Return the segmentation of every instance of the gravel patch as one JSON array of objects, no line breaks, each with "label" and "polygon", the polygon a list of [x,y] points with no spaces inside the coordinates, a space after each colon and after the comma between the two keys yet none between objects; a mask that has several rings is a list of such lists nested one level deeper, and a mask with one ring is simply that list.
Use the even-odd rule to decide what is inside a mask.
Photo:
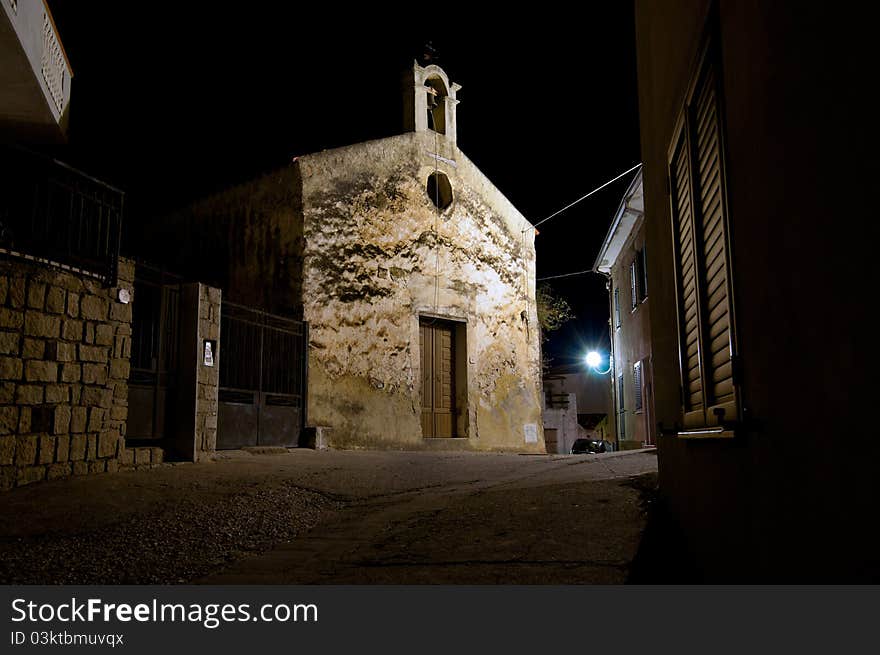
[{"label": "gravel patch", "polygon": [[271,486],[188,497],[180,497],[150,512],[127,517],[112,525],[76,534],[53,535],[3,540],[0,544],[0,584],[179,584],[198,579],[232,562],[291,540],[314,527],[330,513],[340,508],[340,503],[287,482],[280,482]]}]

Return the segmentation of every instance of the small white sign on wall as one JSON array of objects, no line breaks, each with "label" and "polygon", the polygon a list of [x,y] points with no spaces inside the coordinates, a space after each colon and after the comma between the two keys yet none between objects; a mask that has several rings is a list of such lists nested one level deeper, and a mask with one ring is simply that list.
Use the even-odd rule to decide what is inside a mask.
[{"label": "small white sign on wall", "polygon": [[216,340],[204,340],[204,365],[208,367],[214,367],[216,345]]},{"label": "small white sign on wall", "polygon": [[524,424],[524,431],[525,443],[538,443],[537,425],[535,424]]}]

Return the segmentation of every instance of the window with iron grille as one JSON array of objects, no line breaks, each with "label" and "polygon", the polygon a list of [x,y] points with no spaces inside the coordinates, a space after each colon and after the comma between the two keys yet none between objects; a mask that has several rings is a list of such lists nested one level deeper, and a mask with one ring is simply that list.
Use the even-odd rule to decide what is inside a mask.
[{"label": "window with iron grille", "polygon": [[642,387],[642,362],[640,361],[633,364],[633,377],[634,399],[634,411],[638,412],[642,410],[643,406]]},{"label": "window with iron grille", "polygon": [[670,146],[668,161],[674,243],[677,311],[684,427],[702,427],[738,419],[737,388],[733,368],[735,353],[735,326],[731,296],[731,266],[724,155],[723,108],[719,91],[718,50],[713,38],[704,48]]}]

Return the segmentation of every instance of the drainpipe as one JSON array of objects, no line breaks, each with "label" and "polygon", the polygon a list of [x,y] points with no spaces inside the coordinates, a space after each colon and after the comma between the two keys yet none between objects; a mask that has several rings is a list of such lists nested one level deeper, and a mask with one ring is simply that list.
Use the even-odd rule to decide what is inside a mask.
[{"label": "drainpipe", "polygon": [[614,316],[612,285],[612,279],[611,274],[604,273],[594,266],[592,272],[604,277],[606,281],[606,291],[608,292],[609,314],[608,324],[609,334],[609,368],[610,366],[611,405],[609,415],[609,425],[613,430],[615,451],[619,451],[619,431],[616,424],[618,419],[616,411],[617,405],[615,380],[616,378],[616,367],[614,357],[615,349],[613,320]]}]

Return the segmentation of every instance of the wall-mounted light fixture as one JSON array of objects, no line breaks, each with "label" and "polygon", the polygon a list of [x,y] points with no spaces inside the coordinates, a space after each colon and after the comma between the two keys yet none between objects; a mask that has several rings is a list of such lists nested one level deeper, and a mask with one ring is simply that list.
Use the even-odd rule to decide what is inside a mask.
[{"label": "wall-mounted light fixture", "polygon": [[602,360],[602,356],[598,351],[593,350],[588,352],[585,358],[586,363],[589,368],[596,373],[602,375],[608,374],[612,369],[612,364],[610,354],[608,360],[608,368],[603,371],[599,370]]}]

